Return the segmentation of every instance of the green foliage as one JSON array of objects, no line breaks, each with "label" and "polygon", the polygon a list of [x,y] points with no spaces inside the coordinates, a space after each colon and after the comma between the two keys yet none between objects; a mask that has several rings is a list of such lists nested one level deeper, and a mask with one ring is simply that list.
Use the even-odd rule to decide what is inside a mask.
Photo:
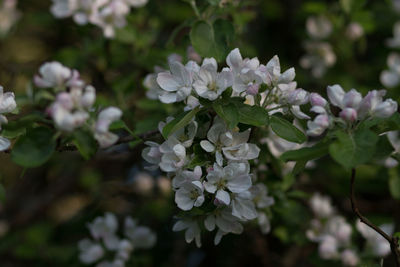
[{"label": "green foliage", "polygon": [[56,144],[53,138],[54,132],[46,127],[38,127],[34,128],[28,129],[26,135],[21,136],[17,141],[14,146],[12,150],[11,157],[14,162],[24,167],[36,167],[41,165],[48,161],[54,152],[56,147]]},{"label": "green foliage", "polygon": [[74,137],[73,142],[74,144],[78,149],[83,158],[87,160],[94,156],[97,151],[97,149],[98,145],[91,132],[86,130],[80,129],[81,130],[74,131],[73,136]]},{"label": "green foliage", "polygon": [[234,35],[234,29],[232,25],[229,21],[219,19],[211,24],[210,22],[201,20],[194,23],[191,30],[190,35],[191,42],[196,51],[203,57],[214,57],[219,61],[223,61],[228,53],[230,48],[229,44],[230,44]]},{"label": "green foliage", "polygon": [[368,162],[373,156],[375,152],[379,137],[369,129],[361,129],[352,134],[347,133],[342,131],[337,131],[336,134],[337,140],[329,146],[329,152],[333,159],[346,168],[353,168],[360,164]]},{"label": "green foliage", "polygon": [[177,117],[165,125],[162,131],[162,134],[166,140],[171,134],[172,134],[180,129],[184,128],[186,125],[190,123],[190,122],[200,110],[200,107],[197,107],[192,110],[183,113],[178,115]]},{"label": "green foliage", "polygon": [[293,124],[281,117],[276,115],[272,115],[270,119],[270,125],[275,134],[276,134],[280,137],[291,142],[300,143],[298,144],[304,143],[307,139],[303,132],[302,132],[296,127]]}]

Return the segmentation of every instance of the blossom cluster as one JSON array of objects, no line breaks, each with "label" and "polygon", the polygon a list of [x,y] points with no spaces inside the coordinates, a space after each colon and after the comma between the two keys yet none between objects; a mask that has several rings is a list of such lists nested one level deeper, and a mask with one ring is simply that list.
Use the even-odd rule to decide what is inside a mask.
[{"label": "blossom cluster", "polygon": [[126,24],[126,17],[130,12],[131,8],[137,8],[146,4],[148,0],[52,0],[53,2],[51,9],[53,15],[58,18],[64,18],[72,16],[75,22],[80,25],[84,25],[90,23],[102,28],[105,37],[112,38],[115,36],[115,29],[124,27]]},{"label": "blossom cluster", "polygon": [[0,36],[7,34],[14,24],[17,22],[21,15],[17,8],[18,0],[2,0],[0,6]]},{"label": "blossom cluster", "polygon": [[[360,261],[360,254],[357,250],[356,244],[353,244],[351,239],[353,231],[352,225],[348,223],[344,217],[338,214],[336,210],[333,206],[329,197],[320,195],[319,193],[315,193],[309,201],[310,207],[315,217],[310,221],[310,227],[306,233],[308,239],[319,244],[318,249],[320,257],[324,259],[335,260],[341,260],[344,266],[357,266]],[[390,244],[381,236],[362,222],[356,221],[356,228],[361,235],[366,239],[366,250],[376,257],[386,257],[390,252]],[[382,228],[390,235],[393,231],[393,225],[383,225]]]},{"label": "blossom cluster", "polygon": [[[79,257],[81,262],[85,264],[92,264],[97,263],[95,267],[121,267],[125,266],[125,262],[129,260],[131,254],[134,249],[147,249],[153,247],[157,238],[155,233],[149,228],[145,226],[139,226],[136,221],[130,217],[126,217],[124,222],[123,237],[121,238],[118,234],[118,221],[115,215],[112,213],[107,212],[103,217],[98,217],[92,222],[87,225],[89,229],[92,239],[88,238],[79,241],[78,246],[80,253]],[[114,253],[114,259],[110,261],[106,259],[106,254],[109,254]]]},{"label": "blossom cluster", "polygon": [[[310,102],[312,106],[311,111],[318,114],[313,120],[307,123],[308,127],[307,134],[311,136],[319,136],[327,129],[334,126],[335,124],[339,124],[345,127],[354,125],[355,123],[365,119],[373,117],[382,118],[388,118],[396,112],[398,106],[396,101],[390,99],[382,100],[386,93],[386,90],[372,90],[363,98],[361,94],[355,89],[345,92],[340,85],[327,86],[327,93],[329,100],[329,102],[317,93],[310,93]],[[339,117],[336,117],[332,112],[331,106],[334,106],[340,109]]]},{"label": "blossom cluster", "polygon": [[300,60],[300,64],[303,68],[307,69],[311,69],[311,72],[314,77],[318,78],[322,77],[328,68],[333,66],[336,62],[336,56],[330,43],[324,40],[330,36],[333,30],[333,25],[327,17],[323,15],[316,16],[312,16],[307,19],[306,24],[306,29],[308,34],[311,39],[306,41],[304,45],[306,53]]},{"label": "blossom cluster", "polygon": [[102,110],[98,115],[96,120],[91,119],[91,114],[95,111],[93,106],[96,99],[96,91],[94,87],[90,85],[86,85],[84,81],[80,79],[80,73],[76,70],[72,70],[58,62],[49,62],[42,65],[39,70],[39,74],[34,77],[34,82],[37,87],[42,88],[50,88],[54,89],[55,94],[55,101],[48,107],[47,112],[52,118],[57,128],[62,131],[67,132],[71,132],[80,127],[86,126],[92,131],[95,138],[103,148],[111,146],[117,142],[118,136],[110,131],[109,128],[112,122],[119,120],[122,115],[122,111],[116,107],[109,107]]},{"label": "blossom cluster", "polygon": [[0,151],[2,151],[7,150],[10,146],[10,142],[8,139],[1,136],[2,124],[7,124],[8,122],[7,118],[2,114],[4,114],[12,112],[16,109],[17,105],[15,99],[14,93],[10,92],[8,92],[4,93],[3,88],[4,87],[0,86]]}]

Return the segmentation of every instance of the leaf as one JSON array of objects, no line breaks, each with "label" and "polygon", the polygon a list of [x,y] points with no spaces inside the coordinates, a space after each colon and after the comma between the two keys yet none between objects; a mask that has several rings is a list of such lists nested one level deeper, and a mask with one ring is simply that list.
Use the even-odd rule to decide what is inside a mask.
[{"label": "leaf", "polygon": [[263,108],[258,106],[253,106],[247,105],[243,103],[236,103],[236,106],[238,110],[239,119],[238,117],[239,122],[245,124],[260,127],[260,126],[264,126],[269,124],[269,115],[267,111]]},{"label": "leaf", "polygon": [[307,139],[303,132],[302,132],[290,122],[282,118],[275,115],[272,115],[270,119],[270,125],[275,134],[284,139],[291,142],[300,143],[298,144],[304,143]]},{"label": "leaf", "polygon": [[378,141],[378,137],[375,133],[367,129],[363,129],[358,131],[353,135],[351,135],[341,131],[336,132],[337,140],[329,146],[329,152],[333,159],[346,168],[352,168],[360,164],[365,163],[372,158],[374,154],[376,149],[376,145]]},{"label": "leaf", "polygon": [[20,137],[16,142],[13,148],[12,147],[11,157],[14,162],[24,167],[36,167],[41,165],[48,161],[52,155],[55,150],[56,146],[55,142],[53,139],[54,132],[50,129],[45,127],[39,127],[37,128],[29,129],[26,134]]},{"label": "leaf", "polygon": [[230,129],[235,128],[239,121],[239,116],[238,111],[236,107],[233,103],[230,103],[226,105],[221,104],[218,102],[214,102],[213,104],[213,108],[214,110],[218,115],[220,117],[225,121]]},{"label": "leaf", "polygon": [[84,159],[88,160],[89,159],[97,152],[97,143],[93,136],[93,134],[88,131],[82,130],[78,130],[74,132],[74,138],[73,142]]},{"label": "leaf", "polygon": [[11,121],[4,125],[1,125],[2,129],[2,136],[6,138],[12,139],[17,137],[26,133],[26,128],[30,128],[37,121],[45,121],[45,120],[42,115],[35,113],[33,113],[14,121]]},{"label": "leaf", "polygon": [[400,200],[400,178],[398,168],[393,168],[388,170],[389,174],[389,178],[388,182],[389,190],[391,194],[394,199]]},{"label": "leaf", "polygon": [[189,124],[193,117],[200,111],[200,107],[199,106],[193,109],[193,110],[182,113],[182,114],[170,122],[165,125],[162,131],[162,136],[166,139],[172,134],[178,130],[184,127],[188,124]]},{"label": "leaf", "polygon": [[191,30],[190,35],[191,42],[194,48],[201,56],[206,57],[213,57],[220,61],[224,60],[229,51],[229,44],[231,41],[232,36],[234,36],[234,29],[232,25],[229,21],[218,19],[212,25],[205,21],[200,20],[195,23],[194,24]]},{"label": "leaf", "polygon": [[288,151],[283,153],[280,158],[282,160],[286,162],[289,161],[294,161],[307,160],[305,161],[316,159],[328,154],[329,142],[321,142],[311,147],[306,147],[295,150]]}]

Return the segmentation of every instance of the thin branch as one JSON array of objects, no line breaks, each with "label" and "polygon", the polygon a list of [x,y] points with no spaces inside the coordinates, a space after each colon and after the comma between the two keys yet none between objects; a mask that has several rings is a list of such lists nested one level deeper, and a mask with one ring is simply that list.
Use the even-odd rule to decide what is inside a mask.
[{"label": "thin branch", "polygon": [[399,242],[398,238],[394,237],[392,237],[387,234],[380,228],[371,222],[365,217],[361,214],[359,210],[356,202],[355,193],[355,179],[356,171],[354,167],[351,172],[351,189],[350,191],[351,193],[350,197],[351,201],[351,205],[354,212],[357,215],[361,222],[362,222],[371,228],[379,234],[384,238],[390,243],[391,250],[396,262],[396,267],[400,267],[400,251],[398,247],[399,243]]}]

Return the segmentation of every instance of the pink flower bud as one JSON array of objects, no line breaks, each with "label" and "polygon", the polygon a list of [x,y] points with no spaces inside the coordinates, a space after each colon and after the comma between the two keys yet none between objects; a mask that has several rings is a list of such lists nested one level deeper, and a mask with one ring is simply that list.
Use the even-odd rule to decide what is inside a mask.
[{"label": "pink flower bud", "polygon": [[289,93],[288,100],[289,104],[294,105],[302,105],[307,103],[309,99],[308,94],[308,92],[302,89],[297,89]]},{"label": "pink flower bud", "polygon": [[357,120],[357,111],[355,109],[351,108],[344,108],[339,114],[340,117],[344,120],[348,122],[353,122]]},{"label": "pink flower bud", "polygon": [[362,95],[354,89],[352,89],[344,95],[343,102],[343,106],[345,107],[358,108],[362,100]]},{"label": "pink flower bud", "polygon": [[73,108],[74,104],[72,99],[69,93],[65,92],[62,92],[57,95],[56,100],[62,107],[68,110],[71,110]]},{"label": "pink flower bud", "polygon": [[257,95],[258,93],[259,88],[259,84],[252,84],[248,86],[247,89],[246,93],[250,95]]},{"label": "pink flower bud", "polygon": [[327,103],[326,99],[322,97],[322,96],[317,93],[311,93],[309,99],[310,97],[310,102],[312,106],[318,106],[325,107]]}]

